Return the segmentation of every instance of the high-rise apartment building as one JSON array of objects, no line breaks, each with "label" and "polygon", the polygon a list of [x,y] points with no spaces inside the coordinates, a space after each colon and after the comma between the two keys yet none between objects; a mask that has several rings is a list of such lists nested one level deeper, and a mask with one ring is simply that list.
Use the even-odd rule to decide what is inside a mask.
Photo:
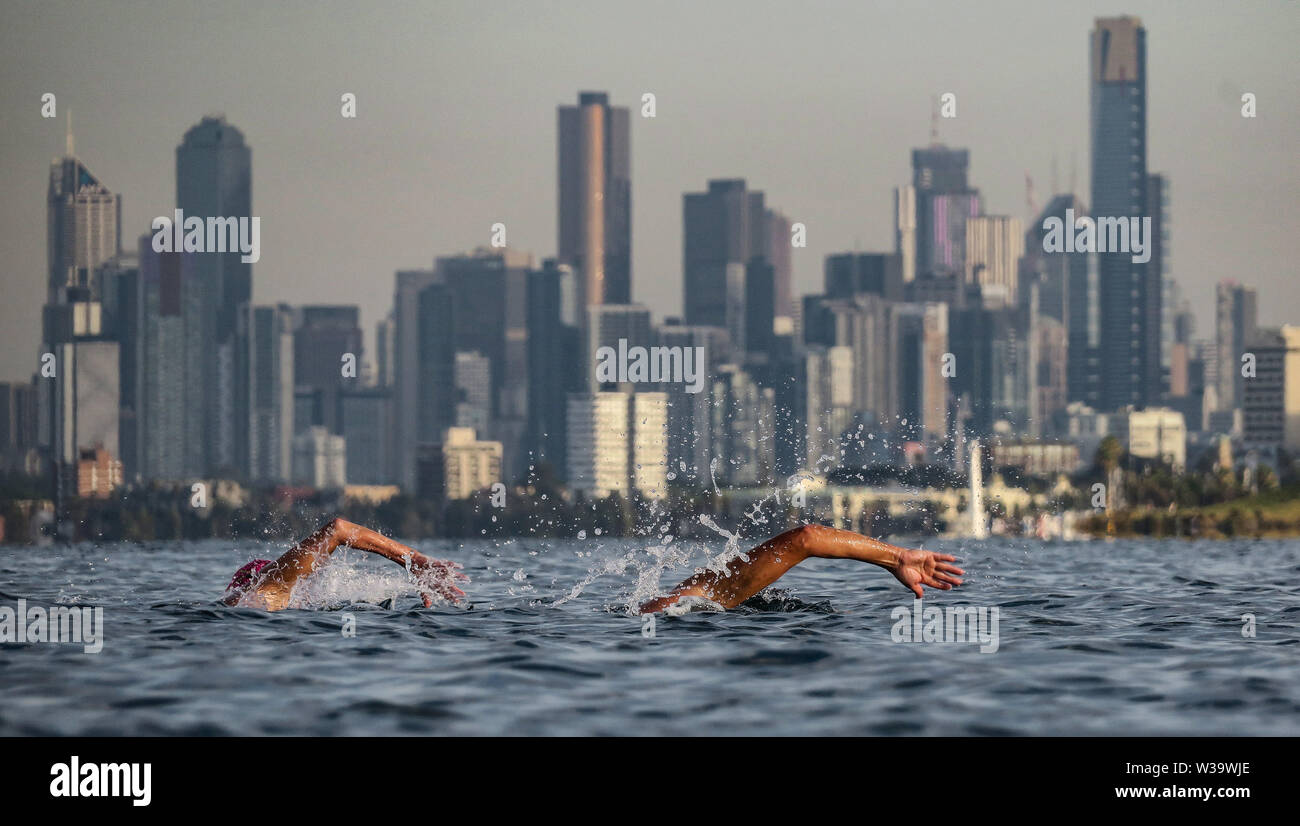
[{"label": "high-rise apartment building", "polygon": [[[252,299],[252,264],[241,260],[241,250],[227,247],[227,252],[206,251],[185,254],[192,276],[185,279],[184,302],[186,349],[193,357],[189,373],[190,387],[185,403],[202,422],[200,440],[204,473],[236,475],[247,454],[248,382],[236,374],[239,346],[235,340],[241,308]],[[251,202],[251,150],[240,131],[222,117],[205,117],[186,132],[176,151],[176,205],[187,219],[234,218],[253,218]]]},{"label": "high-rise apartment building", "polygon": [[594,498],[603,498],[614,492],[628,498],[635,492],[646,498],[664,498],[667,494],[667,395],[659,392],[640,393],[608,391],[585,395],[569,395],[567,407],[568,431],[568,480],[571,488]]},{"label": "high-rise apartment building", "polygon": [[1018,218],[1003,216],[976,216],[968,219],[966,223],[965,281],[979,285],[986,296],[997,292],[1003,294],[1008,305],[1016,305],[1019,276],[1019,262],[1025,251],[1022,222]]},{"label": "high-rise apartment building", "polygon": [[[1099,222],[1106,219],[1150,218],[1153,203],[1148,194],[1146,31],[1137,17],[1098,18],[1090,39],[1092,217]],[[1134,261],[1132,249],[1096,252],[1099,304],[1099,401],[1104,409],[1112,410],[1128,405],[1144,406],[1160,402],[1160,267]],[[1158,236],[1147,239],[1150,244],[1158,243]]]},{"label": "high-rise apartment building", "polygon": [[579,305],[586,307],[605,303],[624,304],[631,302],[631,226],[630,117],[628,108],[611,106],[606,92],[580,92],[577,105],[558,107],[558,229],[557,254],[559,263],[573,267],[578,276]]},{"label": "high-rise apartment building", "polygon": [[494,441],[479,441],[471,428],[452,427],[448,429],[438,442],[422,446],[420,450],[417,495],[439,501],[450,501],[468,499],[477,491],[488,489],[502,480],[502,444]]},{"label": "high-rise apartment building", "polygon": [[275,306],[247,306],[241,316],[243,325],[238,336],[242,353],[240,375],[249,382],[248,458],[244,478],[258,482],[287,482],[291,474],[295,417],[294,413],[296,361],[299,348],[295,347],[294,313],[290,307],[282,304]]},{"label": "high-rise apartment building", "polygon": [[121,195],[112,194],[76,155],[70,127],[65,155],[51,162],[47,199],[47,217],[48,305],[57,305],[67,300],[69,289],[91,290],[95,269],[120,250]]}]

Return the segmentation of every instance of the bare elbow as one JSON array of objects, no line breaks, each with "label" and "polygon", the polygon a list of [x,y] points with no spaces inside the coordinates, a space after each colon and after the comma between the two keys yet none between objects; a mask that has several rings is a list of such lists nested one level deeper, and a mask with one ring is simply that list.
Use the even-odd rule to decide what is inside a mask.
[{"label": "bare elbow", "polygon": [[789,530],[784,535],[793,546],[801,550],[808,551],[813,544],[825,529],[821,525],[811,524],[805,524]]}]

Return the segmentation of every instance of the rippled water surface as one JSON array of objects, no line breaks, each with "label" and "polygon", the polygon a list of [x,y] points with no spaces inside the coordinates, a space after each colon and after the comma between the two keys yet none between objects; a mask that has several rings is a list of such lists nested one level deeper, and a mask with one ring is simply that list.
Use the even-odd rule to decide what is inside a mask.
[{"label": "rippled water surface", "polygon": [[[216,603],[233,569],[252,558],[276,556],[285,546],[222,542],[0,549],[0,606],[69,604],[104,608],[105,644],[96,655],[69,644],[0,643],[0,735],[303,734],[1300,734],[1300,543],[1291,541],[1028,543],[1009,540],[925,545],[957,554],[968,572],[966,587],[926,599],[926,605],[998,608],[998,651],[983,654],[975,644],[894,643],[892,609],[912,606],[911,596],[879,568],[847,561],[811,560],[778,581],[778,596],[732,612],[658,616],[650,639],[627,604],[678,581],[723,546],[678,542],[670,555],[657,542],[597,539],[421,543],[421,551],[461,562],[470,576],[467,605],[423,608],[398,567],[353,551],[340,556],[300,595],[301,608],[271,614]],[[1255,615],[1254,638],[1242,636],[1246,613]],[[347,617],[355,618],[355,637],[341,633]]]}]

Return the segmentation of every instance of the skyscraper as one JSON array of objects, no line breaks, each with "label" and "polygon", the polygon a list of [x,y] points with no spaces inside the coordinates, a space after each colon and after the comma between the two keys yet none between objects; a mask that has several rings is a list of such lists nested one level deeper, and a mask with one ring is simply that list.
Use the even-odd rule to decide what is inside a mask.
[{"label": "skyscraper", "polygon": [[47,303],[43,309],[42,353],[54,354],[53,375],[40,377],[37,386],[41,417],[39,440],[54,463],[57,497],[77,493],[76,473],[83,450],[107,450],[110,464],[120,461],[120,425],[119,348],[104,326],[103,308],[96,291],[95,270],[119,251],[119,200],[77,159],[69,123],[65,156],[52,162],[47,193]]},{"label": "skyscraper", "polygon": [[1257,295],[1254,289],[1242,286],[1232,280],[1225,280],[1216,285],[1216,354],[1214,375],[1217,379],[1217,411],[1229,411],[1242,406],[1244,394],[1241,357],[1247,350],[1247,342],[1255,338],[1257,330]]},{"label": "skyscraper", "polygon": [[1163,174],[1150,174],[1146,180],[1147,207],[1145,214],[1151,218],[1149,243],[1150,258],[1146,265],[1148,272],[1144,285],[1146,295],[1144,304],[1143,347],[1146,352],[1154,352],[1157,356],[1146,366],[1145,381],[1154,381],[1159,393],[1150,403],[1163,403],[1169,392],[1173,327],[1173,316],[1177,309],[1177,285],[1170,274],[1171,262],[1170,233],[1171,229],[1170,186],[1168,177]]},{"label": "skyscraper", "polygon": [[186,332],[185,293],[191,254],[153,251],[149,234],[139,238],[139,282],[131,359],[136,377],[134,406],[136,414],[138,468],[142,479],[176,481],[204,474],[202,437],[203,411],[189,400],[198,390],[191,379],[190,364],[203,353],[194,352]]},{"label": "skyscraper", "polygon": [[415,429],[410,447],[412,455],[423,446],[438,443],[448,428],[454,426],[456,397],[455,378],[455,356],[457,340],[451,288],[441,279],[424,286],[418,294],[417,346],[414,354],[416,369]]},{"label": "skyscraper", "polygon": [[[190,376],[193,390],[187,401],[203,413],[204,472],[223,472],[244,464],[247,453],[246,435],[233,425],[248,420],[247,382],[235,374],[238,346],[234,340],[240,308],[252,298],[252,264],[241,261],[241,252],[237,249],[221,252],[208,251],[192,255],[193,279],[186,281],[186,337],[200,355]],[[218,116],[206,117],[187,131],[176,151],[176,178],[177,206],[187,218],[251,218],[251,151],[239,130]]]},{"label": "skyscraper", "polygon": [[[439,281],[433,270],[405,270],[396,272],[393,308],[393,395],[390,453],[394,458],[398,483],[408,491],[414,490],[416,479],[416,448],[421,441],[420,422],[421,410],[420,387],[422,369],[421,352],[421,292]],[[424,435],[434,438],[442,431],[434,428]],[[441,423],[442,429],[451,425],[449,416],[447,421]]]},{"label": "skyscraper", "polygon": [[[964,149],[952,149],[937,143],[925,148],[913,150],[912,155],[915,204],[915,275],[965,274],[966,220],[981,213],[980,193],[968,185],[969,152]],[[907,194],[900,194],[899,208],[906,208]],[[900,231],[906,233],[905,217],[897,219]]]},{"label": "skyscraper", "polygon": [[242,350],[240,374],[249,382],[248,462],[244,474],[251,481],[286,482],[291,477],[293,456],[296,355],[293,312],[287,305],[269,306],[246,305],[241,317],[245,326],[238,337]]},{"label": "skyscraper", "polygon": [[[788,232],[779,238],[773,238],[773,227],[781,224],[766,207],[763,192],[748,190],[743,179],[709,180],[705,193],[686,193],[683,198],[683,262],[686,323],[693,326],[713,326],[727,329],[731,345],[737,353],[759,352],[770,343],[771,331],[764,335],[757,327],[765,318],[769,323],[775,312],[776,267],[772,262],[785,259],[785,250],[774,252],[775,247],[789,244]],[[771,295],[762,301],[762,311],[751,314],[747,308],[759,288]],[[757,342],[748,342],[747,330],[754,325]]]},{"label": "skyscraper", "polygon": [[1044,249],[1045,223],[1050,217],[1060,220],[1063,226],[1069,210],[1078,218],[1087,215],[1087,209],[1076,195],[1067,193],[1054,196],[1025,232],[1025,255],[1021,262],[1019,292],[1019,303],[1024,304],[1031,282],[1039,287],[1039,312],[1063,324],[1067,342],[1066,369],[1067,395],[1068,401],[1080,401],[1094,408],[1099,406],[1099,372],[1097,364],[1098,333],[1095,270],[1088,255],[1074,253],[1049,252]]},{"label": "skyscraper", "polygon": [[69,288],[91,289],[95,268],[119,251],[120,245],[121,196],[111,193],[75,155],[70,122],[65,156],[52,161],[47,196],[47,217],[48,305],[62,304],[67,298]]},{"label": "skyscraper", "polygon": [[527,285],[528,371],[528,427],[524,445],[531,451],[533,463],[545,463],[562,478],[566,470],[566,395],[582,387],[582,360],[573,357],[583,346],[579,329],[572,314],[573,306],[566,314],[565,295],[572,295],[574,275],[571,268],[548,258],[539,270],[529,272]]},{"label": "skyscraper", "polygon": [[792,223],[787,217],[775,210],[769,209],[769,258],[773,269],[774,289],[774,317],[779,318],[792,319],[785,324],[791,324],[795,311],[792,289],[792,246],[791,241]]},{"label": "skyscraper", "polygon": [[573,394],[567,400],[568,434],[568,481],[573,490],[585,493],[595,498],[603,498],[615,492],[627,497],[636,492],[647,498],[664,498],[667,494],[666,466],[667,395],[659,392],[635,393],[620,391],[607,391],[589,395]]},{"label": "skyscraper", "polygon": [[578,276],[579,305],[624,304],[631,302],[631,226],[630,117],[628,108],[610,106],[606,92],[581,92],[576,106],[558,107],[558,230],[557,251],[559,263],[572,266]]},{"label": "skyscraper", "polygon": [[[1091,36],[1091,101],[1092,209],[1094,219],[1150,217],[1147,168],[1146,31],[1137,17],[1098,18]],[[1100,334],[1099,343],[1100,405],[1108,411],[1130,404],[1141,406],[1158,403],[1160,395],[1159,350],[1160,303],[1159,268],[1133,261],[1133,254],[1126,250],[1097,252]]]},{"label": "skyscraper", "polygon": [[891,405],[897,420],[891,424],[904,437],[915,440],[943,441],[948,432],[948,380],[942,369],[944,354],[949,352],[948,304],[934,303],[896,303],[889,305],[890,360],[893,366],[891,381],[893,399]]},{"label": "skyscraper", "polygon": [[527,425],[528,376],[527,282],[534,260],[528,253],[505,249],[494,250],[480,249],[470,254],[437,258],[436,271],[447,286],[455,351],[478,352],[490,361],[491,400],[489,428],[478,437],[501,442],[503,447],[503,473],[512,482],[527,467],[522,453],[524,433]]}]

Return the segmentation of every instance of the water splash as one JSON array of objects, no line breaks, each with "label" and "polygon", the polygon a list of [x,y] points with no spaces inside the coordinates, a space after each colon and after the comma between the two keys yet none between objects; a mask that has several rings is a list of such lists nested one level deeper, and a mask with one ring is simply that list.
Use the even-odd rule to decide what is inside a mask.
[{"label": "water splash", "polygon": [[289,607],[299,609],[333,608],[353,603],[381,604],[387,600],[395,601],[401,597],[420,595],[418,587],[408,574],[394,567],[376,569],[361,563],[346,553],[335,553],[327,565],[319,569],[296,585],[290,598]]}]

